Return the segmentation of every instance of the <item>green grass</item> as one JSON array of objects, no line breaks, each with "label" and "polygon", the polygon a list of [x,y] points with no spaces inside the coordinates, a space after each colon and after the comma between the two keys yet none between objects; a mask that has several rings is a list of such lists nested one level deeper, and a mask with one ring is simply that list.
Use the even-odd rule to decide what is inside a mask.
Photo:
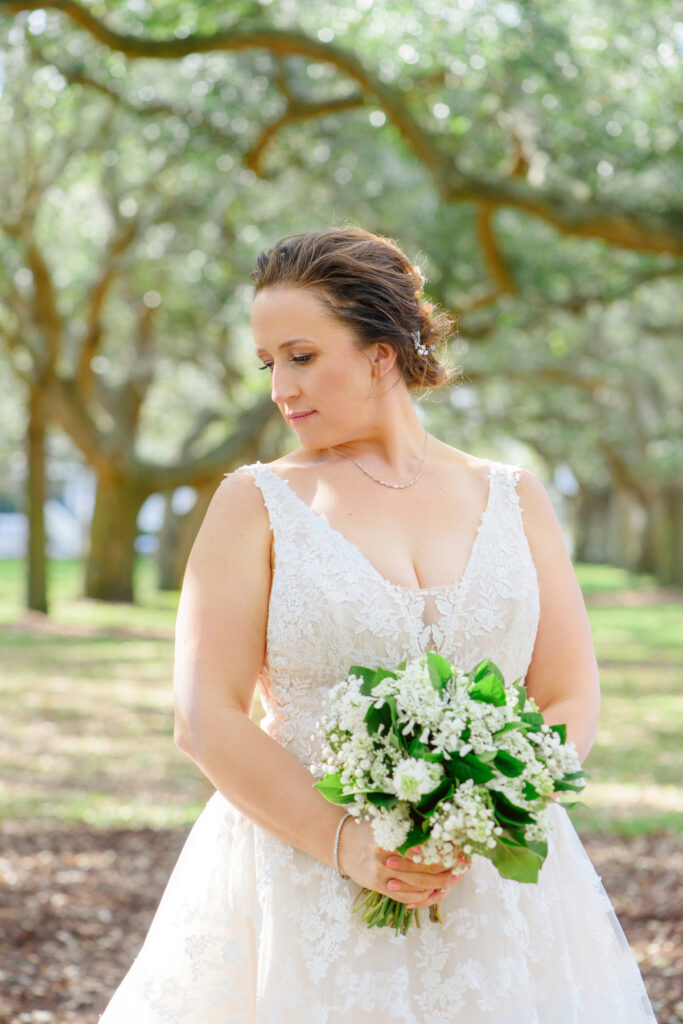
[{"label": "green grass", "polygon": [[570,812],[578,830],[617,831],[632,835],[663,829],[683,834],[683,796],[679,787],[683,772],[680,736],[683,723],[683,696],[680,688],[683,665],[683,600],[673,600],[670,593],[658,593],[650,577],[632,575],[609,566],[579,566],[577,573],[586,600],[600,669],[602,701],[598,738],[583,767],[592,775],[583,798],[588,807]]},{"label": "green grass", "polygon": [[[212,790],[197,768],[175,748],[172,738],[172,682],[173,630],[178,594],[156,592],[151,560],[141,558],[136,565],[138,604],[134,606],[83,600],[80,595],[82,567],[74,562],[54,562],[50,568],[51,618],[45,623],[23,613],[23,565],[0,560],[0,713],[5,724],[0,737],[0,800],[4,817],[51,817],[100,825],[166,826],[193,822]],[[583,800],[588,807],[570,812],[578,829],[638,834],[660,829],[683,833],[683,802],[678,783],[683,774],[680,739],[683,710],[680,681],[683,652],[683,603],[656,590],[651,579],[604,566],[578,566],[578,576],[587,601],[600,666],[603,699],[598,739],[584,766],[592,775]],[[253,714],[258,721],[262,712],[257,701]]]},{"label": "green grass", "polygon": [[[83,565],[75,560],[63,560],[50,562],[48,574],[48,591],[51,621],[59,625],[76,625],[98,627],[105,629],[124,627],[140,630],[158,627],[164,630],[172,630],[178,601],[178,592],[155,590],[155,568],[151,559],[139,557],[135,565],[135,582],[136,604],[102,602],[82,599],[83,585]],[[0,559],[0,624],[14,623],[23,616],[25,598],[24,567],[21,561]]]},{"label": "green grass", "polygon": [[645,574],[637,574],[624,569],[602,564],[580,564],[577,569],[577,573],[583,594],[587,600],[594,594],[614,594],[624,590],[641,592],[654,590],[656,586],[653,577]]}]

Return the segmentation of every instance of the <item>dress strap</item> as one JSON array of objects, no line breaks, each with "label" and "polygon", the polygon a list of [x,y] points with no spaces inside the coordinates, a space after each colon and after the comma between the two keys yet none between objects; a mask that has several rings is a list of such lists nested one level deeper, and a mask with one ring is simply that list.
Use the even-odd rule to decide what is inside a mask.
[{"label": "dress strap", "polygon": [[490,512],[501,524],[505,524],[509,531],[524,531],[521,505],[517,487],[522,466],[489,460],[491,467],[491,483]]},{"label": "dress strap", "polygon": [[[287,503],[288,497],[295,497],[285,482],[265,464],[259,461],[238,468],[232,473],[245,473],[251,476],[260,491],[269,521],[270,530],[276,538],[292,531],[295,527],[295,516],[284,513],[283,504]],[[226,477],[232,475],[228,473]]]}]

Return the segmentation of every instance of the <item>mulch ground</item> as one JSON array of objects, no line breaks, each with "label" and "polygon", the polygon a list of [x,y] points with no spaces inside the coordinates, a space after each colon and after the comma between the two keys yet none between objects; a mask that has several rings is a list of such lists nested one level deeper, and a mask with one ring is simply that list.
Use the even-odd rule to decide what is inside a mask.
[{"label": "mulch ground", "polygon": [[[0,1024],[94,1024],[138,949],[188,830],[114,830],[47,822],[5,822],[0,829]],[[642,972],[659,1024],[683,1024],[683,911],[680,880],[683,873],[683,842],[666,834],[635,838],[583,836],[585,847],[604,882]]]}]

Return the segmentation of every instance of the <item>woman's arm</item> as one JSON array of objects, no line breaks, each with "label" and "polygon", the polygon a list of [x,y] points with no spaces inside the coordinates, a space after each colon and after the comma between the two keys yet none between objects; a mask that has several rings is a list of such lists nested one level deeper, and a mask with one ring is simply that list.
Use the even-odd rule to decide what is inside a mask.
[{"label": "woman's arm", "polygon": [[344,810],[328,802],[313,786],[313,775],[292,754],[261,730],[250,718],[256,682],[263,665],[270,581],[270,532],[268,519],[258,488],[248,476],[237,473],[222,482],[213,497],[190,554],[181,592],[176,625],[174,681],[175,709],[175,743],[192,759],[220,792],[245,815],[272,834],[332,866],[335,831]]},{"label": "woman's arm", "polygon": [[540,618],[532,659],[525,679],[527,691],[535,700],[549,724],[567,723],[567,740],[573,740],[581,762],[585,759],[595,741],[600,704],[598,668],[586,609],[561,528],[547,493],[537,477],[526,470],[520,470],[517,490],[522,508],[525,530],[538,578],[540,597]]}]

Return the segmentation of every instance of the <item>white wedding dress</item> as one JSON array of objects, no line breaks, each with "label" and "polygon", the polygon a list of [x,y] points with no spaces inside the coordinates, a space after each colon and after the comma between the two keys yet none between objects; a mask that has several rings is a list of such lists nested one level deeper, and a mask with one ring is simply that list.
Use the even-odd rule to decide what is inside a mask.
[{"label": "white wedding dress", "polygon": [[[388,928],[368,929],[350,909],[359,885],[340,878],[334,869],[265,832],[216,792],[208,802],[186,841],[141,951],[101,1017],[101,1024],[536,1024],[644,1024],[655,1020],[636,962],[601,883],[563,807],[551,808],[556,830],[537,885],[503,880],[488,861],[475,855],[471,869],[441,902],[442,924],[431,922],[425,909],[405,937]],[[329,688],[354,664],[391,666],[433,648],[467,670],[488,655],[511,680],[526,676],[540,614],[537,579],[522,523],[514,467],[491,461],[488,499],[464,576],[454,585],[418,590],[388,583],[357,548],[304,503],[281,477],[261,462],[242,468],[258,485],[269,514],[276,553],[267,632],[267,662],[272,692],[261,727],[305,764],[315,763],[319,750],[313,734]]]}]

